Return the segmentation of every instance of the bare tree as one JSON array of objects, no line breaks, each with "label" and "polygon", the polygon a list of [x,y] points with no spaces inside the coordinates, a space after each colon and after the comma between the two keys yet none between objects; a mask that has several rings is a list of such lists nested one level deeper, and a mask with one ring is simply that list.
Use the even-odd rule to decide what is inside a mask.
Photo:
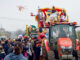
[{"label": "bare tree", "polygon": [[23,34],[24,30],[23,32],[20,28],[19,30],[15,31],[15,35],[17,36],[21,34]]}]

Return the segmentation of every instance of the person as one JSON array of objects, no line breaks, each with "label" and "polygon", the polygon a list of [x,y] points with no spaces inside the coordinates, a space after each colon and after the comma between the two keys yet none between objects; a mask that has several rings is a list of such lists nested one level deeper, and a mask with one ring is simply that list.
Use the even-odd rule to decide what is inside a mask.
[{"label": "person", "polygon": [[8,50],[8,54],[13,52],[13,45],[12,47],[9,41],[8,45],[9,49]]},{"label": "person", "polygon": [[27,41],[29,39],[28,36],[24,36],[24,41]]},{"label": "person", "polygon": [[27,50],[29,49],[28,42],[29,41],[25,41],[24,44],[22,54],[23,52],[24,57],[29,58]]},{"label": "person", "polygon": [[62,10],[63,13],[60,17],[60,22],[64,22],[68,20],[68,17],[65,11]]},{"label": "person", "polygon": [[32,60],[32,56],[31,45],[31,41],[29,40],[27,44],[29,47],[28,51],[27,51],[29,55],[29,60]]},{"label": "person", "polygon": [[67,37],[70,38],[72,37],[72,33],[69,29],[68,27],[64,27],[63,29],[65,32]]},{"label": "person", "polygon": [[67,37],[66,33],[63,28],[60,28],[60,31],[62,32],[60,32],[58,37]]},{"label": "person", "polygon": [[21,53],[22,53],[23,47],[22,43],[18,41],[17,40],[14,44],[14,46],[13,53],[8,54],[4,59],[5,60],[28,60],[28,59],[24,57]]},{"label": "person", "polygon": [[53,36],[56,40],[57,35],[56,31],[53,31]]},{"label": "person", "polygon": [[40,53],[41,49],[40,51],[41,48],[39,40],[38,41],[37,37],[35,37],[34,46],[33,45],[34,55],[35,59],[33,60],[40,60]]},{"label": "person", "polygon": [[44,13],[46,13],[46,22],[47,22],[52,11],[53,10],[48,10]]},{"label": "person", "polygon": [[8,55],[9,43],[9,41],[7,39],[2,45],[6,54],[7,55]]},{"label": "person", "polygon": [[20,34],[18,37],[18,41],[20,41],[21,42],[23,38],[24,37]]},{"label": "person", "polygon": [[58,21],[58,17],[59,15],[54,6],[52,9],[52,12],[49,18],[50,22],[53,22]]},{"label": "person", "polygon": [[45,17],[44,13],[40,10],[42,9],[39,9],[38,12],[37,17],[38,15],[38,21],[39,19],[38,23],[40,24],[40,27],[44,27]]},{"label": "person", "polygon": [[0,47],[0,60],[4,59],[5,55],[6,55],[2,46],[1,44]]}]

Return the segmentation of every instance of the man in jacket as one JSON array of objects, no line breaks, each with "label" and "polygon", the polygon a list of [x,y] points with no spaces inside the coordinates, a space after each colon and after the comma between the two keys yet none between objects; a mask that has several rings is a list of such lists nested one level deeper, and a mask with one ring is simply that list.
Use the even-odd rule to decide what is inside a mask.
[{"label": "man in jacket", "polygon": [[21,54],[23,49],[22,43],[18,41],[16,41],[14,45],[13,53],[11,53],[4,58],[4,60],[29,60],[26,58]]}]

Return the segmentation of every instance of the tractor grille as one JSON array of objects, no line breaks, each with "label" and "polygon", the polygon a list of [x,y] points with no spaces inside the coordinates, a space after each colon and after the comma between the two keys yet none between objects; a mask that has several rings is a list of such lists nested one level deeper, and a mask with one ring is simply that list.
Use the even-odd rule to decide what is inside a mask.
[{"label": "tractor grille", "polygon": [[72,49],[62,49],[62,53],[67,54],[71,54],[72,53]]}]

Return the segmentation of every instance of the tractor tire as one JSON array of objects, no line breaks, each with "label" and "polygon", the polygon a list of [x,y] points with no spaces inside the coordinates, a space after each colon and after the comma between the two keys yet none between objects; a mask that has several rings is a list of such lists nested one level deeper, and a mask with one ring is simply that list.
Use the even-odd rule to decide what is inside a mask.
[{"label": "tractor tire", "polygon": [[79,59],[78,54],[79,53],[75,50],[73,50],[72,56],[73,54],[73,59],[71,60],[79,60],[78,57]]},{"label": "tractor tire", "polygon": [[76,60],[80,60],[80,56],[79,54],[77,59],[76,57]]},{"label": "tractor tire", "polygon": [[72,60],[76,60],[74,56]]},{"label": "tractor tire", "polygon": [[49,51],[47,55],[48,56],[48,60],[55,60],[54,52],[53,51]]},{"label": "tractor tire", "polygon": [[44,44],[43,43],[42,52],[43,56],[43,60],[47,60],[47,54],[46,49]]}]

